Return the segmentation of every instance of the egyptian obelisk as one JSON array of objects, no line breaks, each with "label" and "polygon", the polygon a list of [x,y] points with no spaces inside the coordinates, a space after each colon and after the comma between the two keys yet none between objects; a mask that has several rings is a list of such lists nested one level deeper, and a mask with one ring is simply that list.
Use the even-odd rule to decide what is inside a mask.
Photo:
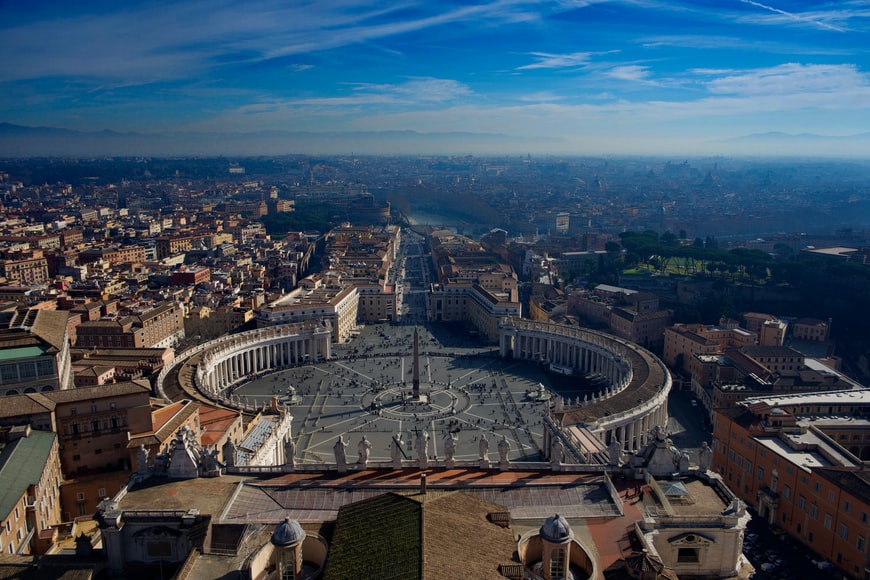
[{"label": "egyptian obelisk", "polygon": [[416,327],[414,333],[413,358],[413,368],[412,399],[416,400],[420,400],[420,391],[419,368],[419,357],[418,334]]}]

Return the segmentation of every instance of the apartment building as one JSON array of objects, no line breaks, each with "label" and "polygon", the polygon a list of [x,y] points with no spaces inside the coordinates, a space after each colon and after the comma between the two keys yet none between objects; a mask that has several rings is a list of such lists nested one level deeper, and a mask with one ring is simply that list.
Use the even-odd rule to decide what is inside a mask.
[{"label": "apartment building", "polygon": [[184,321],[183,310],[179,304],[174,302],[165,302],[152,306],[146,306],[132,310],[125,310],[117,317],[107,320],[103,319],[84,322],[76,327],[76,348],[96,347],[101,348],[160,348],[173,346],[184,337]]},{"label": "apartment building", "polygon": [[814,553],[831,562],[843,573],[852,578],[866,578],[870,565],[870,476],[862,460],[870,459],[870,422],[866,418],[870,405],[870,389],[750,398],[733,408],[716,410],[713,438],[713,469],[719,472],[736,495],[757,509],[759,516],[788,533]]},{"label": "apartment building", "polygon": [[8,396],[24,393],[46,392],[71,388],[73,384],[67,324],[68,314],[64,312],[40,309],[19,310],[14,313],[4,328],[0,328],[0,394]]},{"label": "apartment building", "polygon": [[56,535],[52,528],[61,522],[60,480],[61,476],[57,436],[53,433],[31,430],[30,425],[0,429],[0,523],[0,548],[3,554],[42,554],[52,545]]},{"label": "apartment building", "polygon": [[510,295],[506,293],[491,293],[477,284],[469,282],[447,284],[433,284],[429,301],[429,319],[438,322],[461,322],[469,324],[487,341],[494,342],[498,340],[498,327],[504,317],[521,316],[521,303],[510,300]]},{"label": "apartment building", "polygon": [[757,335],[741,328],[732,328],[699,324],[677,324],[665,329],[664,336],[663,360],[670,366],[686,370],[687,363],[695,354],[715,354],[723,352],[728,348],[740,348],[745,346],[757,344]]},{"label": "apartment building", "polygon": [[256,318],[258,328],[283,324],[293,324],[310,320],[324,320],[330,324],[333,342],[340,343],[346,342],[355,330],[358,316],[359,294],[357,286],[337,283],[324,285],[320,277],[312,276],[301,282],[305,285],[285,295],[261,308]]}]

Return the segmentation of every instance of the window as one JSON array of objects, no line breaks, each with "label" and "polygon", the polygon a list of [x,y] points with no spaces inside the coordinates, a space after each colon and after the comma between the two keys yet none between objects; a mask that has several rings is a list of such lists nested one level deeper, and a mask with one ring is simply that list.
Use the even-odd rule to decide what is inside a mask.
[{"label": "window", "polygon": [[814,482],[813,484],[813,488],[815,492],[820,492],[821,490],[821,484],[818,482]]},{"label": "window", "polygon": [[700,552],[699,548],[679,548],[677,562],[680,563],[700,563]]},{"label": "window", "polygon": [[764,469],[760,467],[758,467],[756,472],[756,476],[757,480],[762,481],[764,480]]},{"label": "window", "polygon": [[810,506],[809,513],[810,517],[814,519],[818,519],[818,509],[817,505],[813,504]]},{"label": "window", "polygon": [[751,461],[747,459],[745,463],[745,468],[746,472],[751,473],[753,465]]},{"label": "window", "polygon": [[557,548],[550,553],[550,576],[556,578],[562,578],[566,576],[567,569],[566,554],[565,549]]},{"label": "window", "polygon": [[862,535],[857,537],[856,546],[857,550],[862,551],[864,550],[865,546],[865,539]]},{"label": "window", "polygon": [[848,529],[846,525],[844,524],[839,524],[837,533],[839,537],[840,537],[845,540],[848,540]]},{"label": "window", "polygon": [[824,524],[825,528],[830,529],[832,525],[832,519],[831,515],[827,514],[825,514],[824,520]]},{"label": "window", "polygon": [[843,506],[843,510],[845,513],[849,513],[851,510],[851,503],[847,500],[845,500]]},{"label": "window", "polygon": [[786,500],[791,498],[791,490],[789,486],[785,485],[783,489],[783,496]]},{"label": "window", "polygon": [[72,456],[74,461],[79,461],[80,459],[80,455],[76,454]]},{"label": "window", "polygon": [[82,492],[78,492],[77,491],[76,496],[77,501],[84,501],[85,499],[85,494]]},{"label": "window", "polygon": [[804,497],[799,495],[797,503],[797,507],[801,510],[804,510],[806,506],[806,501]]},{"label": "window", "polygon": [[833,503],[835,500],[835,492],[832,490],[828,492],[828,501]]},{"label": "window", "polygon": [[106,490],[106,488],[99,488],[98,491],[98,497],[103,498],[107,497]]}]

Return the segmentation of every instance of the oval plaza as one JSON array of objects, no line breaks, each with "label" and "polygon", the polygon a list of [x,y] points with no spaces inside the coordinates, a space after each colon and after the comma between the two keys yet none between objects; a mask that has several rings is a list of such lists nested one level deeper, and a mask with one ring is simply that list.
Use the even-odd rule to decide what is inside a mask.
[{"label": "oval plaza", "polygon": [[[607,463],[607,448],[616,440],[626,452],[644,447],[654,426],[667,424],[667,396],[671,386],[670,375],[661,361],[642,347],[601,332],[505,317],[499,327],[499,350],[438,345],[434,337],[425,339],[419,362],[413,358],[410,332],[403,326],[385,326],[395,337],[377,337],[383,344],[367,356],[359,355],[360,344],[333,345],[329,325],[314,321],[255,330],[203,343],[175,361],[187,368],[198,392],[216,402],[239,408],[261,406],[271,399],[290,404],[315,399],[323,415],[354,418],[330,423],[323,429],[320,417],[313,419],[329,437],[314,433],[306,421],[319,410],[304,406],[289,411],[296,417],[293,434],[334,440],[340,433],[367,432],[376,445],[371,457],[385,456],[389,441],[378,447],[379,434],[407,429],[409,435],[431,423],[430,435],[437,443],[448,429],[460,424],[476,433],[461,443],[468,446],[486,436],[511,440],[511,460],[549,461],[553,444],[558,437],[568,455],[587,463]],[[399,394],[411,388],[408,375],[419,364],[423,375],[422,391],[428,395],[425,401],[409,402]],[[481,394],[478,387],[483,384],[506,392]],[[563,388],[578,381],[587,385],[584,391]],[[389,426],[388,421],[407,416],[405,425]],[[330,454],[327,449],[315,457],[326,463]],[[490,409],[491,417],[482,410],[497,403],[502,409]],[[298,459],[310,462],[316,455]],[[269,390],[255,388],[258,382]],[[386,400],[396,403],[380,407]],[[319,382],[305,386],[319,377]]]}]

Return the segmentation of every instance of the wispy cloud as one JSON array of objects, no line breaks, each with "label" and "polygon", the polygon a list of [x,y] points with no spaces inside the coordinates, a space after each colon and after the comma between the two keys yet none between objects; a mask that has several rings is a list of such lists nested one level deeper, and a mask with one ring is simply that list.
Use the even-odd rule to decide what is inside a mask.
[{"label": "wispy cloud", "polygon": [[641,47],[655,49],[684,48],[711,51],[752,51],[757,53],[774,54],[823,55],[848,55],[853,54],[853,50],[827,46],[815,46],[804,43],[792,42],[785,40],[773,40],[758,38],[746,38],[735,36],[713,35],[681,35],[662,35],[640,39]]},{"label": "wispy cloud", "polygon": [[540,52],[529,53],[537,62],[517,67],[517,70],[548,69],[571,68],[582,67],[588,65],[591,61],[595,53],[589,52],[578,52],[567,54],[555,54]]},{"label": "wispy cloud", "polygon": [[829,30],[840,32],[845,32],[845,29],[831,24],[825,21],[819,13],[809,15],[790,12],[752,0],[741,0],[742,3],[760,8],[781,16],[790,21],[806,25],[810,25]]},{"label": "wispy cloud", "polygon": [[244,106],[240,110],[245,113],[273,112],[280,109],[312,107],[325,107],[340,108],[345,107],[382,106],[387,105],[409,107],[407,106],[445,103],[473,95],[472,91],[465,85],[452,79],[420,78],[412,78],[402,84],[350,83],[351,93],[343,96],[282,99],[267,99],[258,103]]},{"label": "wispy cloud", "polygon": [[830,95],[847,92],[855,89],[870,90],[867,75],[862,73],[853,65],[806,65],[795,63],[791,63],[773,67],[732,73],[707,82],[707,88],[712,93],[752,97],[773,95],[808,94],[826,94]]},{"label": "wispy cloud", "polygon": [[650,74],[650,70],[648,67],[637,65],[623,65],[621,66],[616,66],[605,73],[608,77],[620,80],[635,82],[651,82]]}]

